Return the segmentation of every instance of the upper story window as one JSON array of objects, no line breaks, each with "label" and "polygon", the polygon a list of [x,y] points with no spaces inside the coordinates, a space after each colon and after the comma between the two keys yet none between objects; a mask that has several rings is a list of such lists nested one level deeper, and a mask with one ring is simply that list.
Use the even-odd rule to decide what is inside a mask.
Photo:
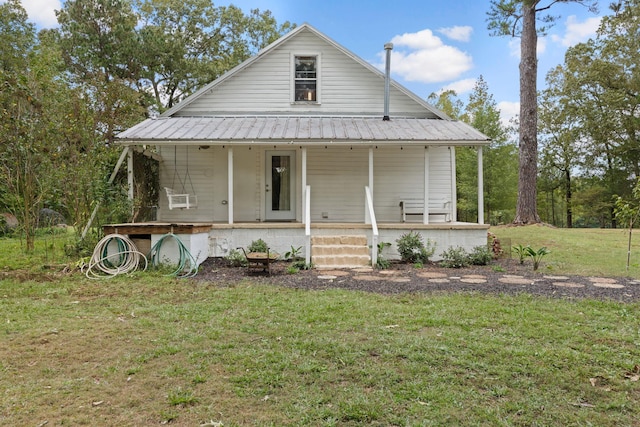
[{"label": "upper story window", "polygon": [[299,102],[318,102],[317,94],[318,86],[318,60],[317,56],[295,56],[294,61],[295,72],[294,77],[294,101]]}]

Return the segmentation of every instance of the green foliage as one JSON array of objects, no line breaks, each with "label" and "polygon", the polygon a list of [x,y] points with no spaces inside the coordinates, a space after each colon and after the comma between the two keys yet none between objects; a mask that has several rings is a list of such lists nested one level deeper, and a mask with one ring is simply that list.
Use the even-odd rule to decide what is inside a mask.
[{"label": "green foliage", "polygon": [[469,266],[469,256],[465,249],[461,247],[451,247],[442,253],[442,260],[440,263],[443,267],[450,268],[461,268]]},{"label": "green foliage", "polygon": [[486,265],[490,264],[493,259],[493,255],[486,246],[475,246],[472,250],[468,255],[468,260],[471,265]]},{"label": "green foliage", "polygon": [[529,246],[524,246],[521,244],[520,244],[513,246],[513,248],[512,248],[516,253],[518,257],[520,265],[524,264],[525,259],[528,255],[528,250]]},{"label": "green foliage", "polygon": [[231,249],[228,254],[224,257],[225,261],[230,265],[234,267],[243,267],[247,265],[247,259],[241,251],[237,249]]},{"label": "green foliage", "polygon": [[409,263],[420,262],[424,263],[428,261],[435,251],[435,244],[429,238],[425,245],[422,235],[417,232],[411,231],[400,236],[396,241],[399,253],[403,262]]},{"label": "green foliage", "polygon": [[284,255],[284,259],[287,260],[298,261],[301,257],[301,251],[302,247],[298,247],[296,248],[293,246],[291,246],[290,250],[285,253]]},{"label": "green foliage", "polygon": [[380,269],[387,269],[389,268],[391,264],[389,260],[384,257],[383,253],[384,249],[390,247],[392,243],[386,242],[378,242],[377,247],[377,260],[376,267]]},{"label": "green foliage", "polygon": [[292,263],[291,266],[299,270],[309,270],[313,268],[313,264],[311,263],[306,263],[305,260],[297,260]]},{"label": "green foliage", "polygon": [[266,253],[268,249],[268,245],[265,241],[261,239],[258,239],[251,242],[247,249],[248,252],[261,252]]},{"label": "green foliage", "polygon": [[529,246],[525,247],[527,255],[532,258],[533,262],[533,269],[534,271],[538,269],[541,261],[543,257],[549,254],[550,252],[546,247],[542,247],[537,250],[535,250]]}]

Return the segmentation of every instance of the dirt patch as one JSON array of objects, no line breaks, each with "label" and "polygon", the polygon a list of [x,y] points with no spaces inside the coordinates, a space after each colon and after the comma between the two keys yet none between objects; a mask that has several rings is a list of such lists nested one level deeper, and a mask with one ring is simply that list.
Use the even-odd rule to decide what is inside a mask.
[{"label": "dirt patch", "polygon": [[422,268],[415,268],[412,264],[392,263],[389,269],[381,270],[366,268],[334,270],[302,270],[293,274],[288,273],[289,262],[279,261],[273,264],[271,275],[248,271],[246,268],[236,268],[227,266],[224,260],[211,258],[204,263],[194,280],[214,282],[224,286],[246,280],[292,288],[313,290],[335,288],[389,294],[413,292],[470,292],[500,294],[513,294],[526,293],[555,298],[575,299],[592,298],[628,302],[640,300],[640,284],[637,280],[623,277],[607,278],[561,275],[546,275],[533,271],[530,265],[521,265],[515,260],[509,259],[499,260],[488,266],[475,266],[458,269],[444,268],[436,264],[430,264]]}]

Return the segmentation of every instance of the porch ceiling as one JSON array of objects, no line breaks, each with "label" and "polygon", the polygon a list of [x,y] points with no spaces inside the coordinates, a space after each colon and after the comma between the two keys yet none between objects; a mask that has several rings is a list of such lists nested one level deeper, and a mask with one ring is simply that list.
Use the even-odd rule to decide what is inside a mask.
[{"label": "porch ceiling", "polygon": [[408,144],[423,145],[485,145],[491,142],[486,136],[463,122],[437,119],[393,118],[387,122],[378,117],[330,117],[308,116],[289,117],[277,116],[259,116],[247,117],[218,116],[214,117],[164,117],[156,119],[148,119],[117,135],[118,140],[126,144],[209,144],[213,145],[232,144],[268,145],[276,143],[285,144],[318,145],[327,144],[360,144],[373,143],[381,145]]}]

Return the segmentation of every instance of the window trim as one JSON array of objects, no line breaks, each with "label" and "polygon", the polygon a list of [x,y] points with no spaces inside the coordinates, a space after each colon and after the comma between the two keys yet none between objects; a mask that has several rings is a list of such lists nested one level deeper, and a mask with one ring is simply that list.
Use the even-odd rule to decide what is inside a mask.
[{"label": "window trim", "polygon": [[[321,53],[302,53],[292,52],[290,58],[290,103],[298,105],[317,105],[321,104]],[[316,61],[316,97],[315,101],[297,100],[295,98],[296,74],[296,68],[295,66],[297,57],[315,57]]]}]

